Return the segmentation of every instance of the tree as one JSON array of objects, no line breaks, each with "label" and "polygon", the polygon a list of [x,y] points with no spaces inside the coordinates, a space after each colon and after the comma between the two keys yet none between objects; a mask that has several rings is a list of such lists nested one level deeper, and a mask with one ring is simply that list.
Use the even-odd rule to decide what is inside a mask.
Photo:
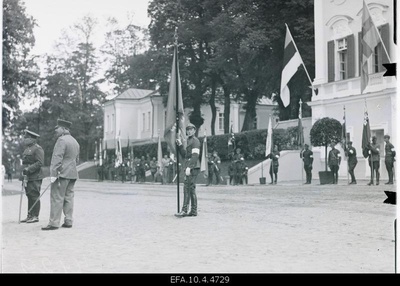
[{"label": "tree", "polygon": [[11,119],[18,115],[17,111],[19,107],[20,100],[28,94],[35,83],[38,76],[38,72],[34,59],[30,54],[31,48],[34,46],[35,40],[33,33],[33,29],[36,24],[34,19],[30,16],[26,14],[24,2],[20,0],[3,0],[3,39],[2,72],[3,76],[2,81],[2,86],[3,90],[2,99],[3,104],[2,113],[3,135],[7,127],[11,126]]},{"label": "tree", "polygon": [[328,145],[332,143],[336,144],[340,142],[342,138],[342,127],[341,123],[337,120],[333,118],[324,117],[316,121],[313,125],[310,131],[310,141],[313,146],[325,147],[325,170],[328,171],[327,153],[327,149]]}]

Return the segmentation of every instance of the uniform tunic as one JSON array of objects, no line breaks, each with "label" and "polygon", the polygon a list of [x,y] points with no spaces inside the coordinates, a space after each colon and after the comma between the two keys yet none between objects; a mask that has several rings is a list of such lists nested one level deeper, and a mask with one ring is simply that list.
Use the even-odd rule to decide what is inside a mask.
[{"label": "uniform tunic", "polygon": [[50,177],[58,177],[57,181],[51,185],[51,204],[49,226],[59,227],[62,213],[65,215],[65,224],[72,225],[73,220],[72,216],[73,212],[74,185],[78,177],[77,163],[79,159],[80,146],[76,140],[67,132],[58,138],[54,147],[50,167]]},{"label": "uniform tunic", "polygon": [[389,183],[393,183],[393,171],[395,159],[396,152],[395,151],[394,145],[392,143],[388,142],[385,146],[385,163],[389,178]]},{"label": "uniform tunic", "polygon": [[199,173],[200,169],[200,165],[199,156],[201,144],[198,138],[194,136],[188,138],[186,150],[181,144],[179,147],[179,152],[184,159],[184,171],[186,168],[190,168],[190,175],[185,175],[184,188],[184,200],[182,208],[183,213],[188,211],[189,201],[191,205],[191,209],[190,213],[197,214],[197,206],[196,183],[196,178]]},{"label": "uniform tunic", "polygon": [[24,151],[22,157],[22,162],[24,166],[25,174],[27,177],[27,183],[25,189],[26,195],[28,199],[28,211],[32,208],[29,214],[28,212],[28,217],[38,217],[40,210],[40,200],[35,204],[36,200],[40,197],[40,189],[42,184],[42,180],[44,176],[42,171],[42,167],[44,162],[44,152],[41,146],[35,143],[28,146]]}]

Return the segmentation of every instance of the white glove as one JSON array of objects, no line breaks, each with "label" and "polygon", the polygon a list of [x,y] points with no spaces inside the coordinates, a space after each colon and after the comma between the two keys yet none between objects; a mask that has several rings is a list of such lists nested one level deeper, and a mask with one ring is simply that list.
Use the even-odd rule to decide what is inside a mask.
[{"label": "white glove", "polygon": [[188,176],[190,175],[190,172],[191,170],[188,166],[185,171],[185,175]]},{"label": "white glove", "polygon": [[50,177],[50,182],[53,183],[57,180],[57,177]]},{"label": "white glove", "polygon": [[182,141],[180,139],[176,139],[176,143],[179,147],[180,146],[182,145]]}]

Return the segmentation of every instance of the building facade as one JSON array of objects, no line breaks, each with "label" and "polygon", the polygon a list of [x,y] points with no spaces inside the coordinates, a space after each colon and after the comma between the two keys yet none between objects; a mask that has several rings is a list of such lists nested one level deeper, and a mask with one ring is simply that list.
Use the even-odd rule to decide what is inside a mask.
[{"label": "building facade", "polygon": [[[352,141],[357,151],[359,164],[356,169],[356,175],[360,178],[366,178],[370,176],[370,172],[367,161],[362,155],[361,145],[365,108],[368,113],[371,131],[372,135],[376,136],[381,148],[381,174],[383,178],[387,177],[384,161],[384,145],[383,136],[387,134],[391,135],[392,143],[396,144],[396,77],[392,76],[387,77],[383,76],[386,70],[381,64],[389,62],[388,54],[391,62],[396,62],[396,48],[394,42],[394,9],[392,0],[364,0],[373,20],[381,36],[382,41],[375,49],[368,63],[369,77],[368,86],[361,94],[361,80],[360,76],[362,52],[361,47],[362,12],[363,0],[335,0],[325,1],[315,0],[314,4],[315,30],[315,78],[313,84],[318,90],[318,95],[313,95],[312,101],[307,103],[312,107],[312,123],[323,117],[329,117],[334,118],[342,122],[345,108],[347,132],[348,139]],[[345,176],[348,172],[343,166],[340,170],[340,176]],[[341,158],[345,158],[343,150]],[[319,152],[322,156],[325,152]]]},{"label": "building facade", "polygon": [[[129,140],[129,146],[139,145],[153,142],[157,142],[159,134],[163,138],[165,128],[166,116],[166,109],[164,106],[162,97],[157,91],[138,89],[128,89],[119,95],[107,101],[104,105],[104,121],[103,148],[114,149],[118,138],[120,139],[122,147],[126,147]],[[272,115],[277,104],[270,99],[261,98],[256,107],[256,118],[253,125],[257,129],[266,129],[268,125],[269,116]],[[243,125],[245,113],[244,104],[232,102],[230,108],[230,121],[234,132],[240,132]],[[204,136],[205,132],[209,137],[211,134],[211,121],[212,115],[210,106],[204,105],[201,109],[202,115],[204,122],[199,131],[199,136]],[[215,135],[224,134],[224,105],[221,103],[215,103],[217,108],[215,126]],[[192,110],[189,108],[185,108],[185,122],[189,122],[188,116]]]}]

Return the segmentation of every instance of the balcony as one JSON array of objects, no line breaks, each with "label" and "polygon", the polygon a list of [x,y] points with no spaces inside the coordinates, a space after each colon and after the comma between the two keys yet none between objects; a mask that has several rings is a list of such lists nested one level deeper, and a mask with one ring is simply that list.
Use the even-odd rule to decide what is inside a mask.
[{"label": "balcony", "polygon": [[[318,95],[315,97],[313,97],[313,101],[320,100],[324,100],[345,97],[352,95],[360,94],[360,77],[356,77],[349,79],[316,85],[314,86],[318,88]],[[373,93],[382,91],[386,89],[392,88],[396,88],[396,78],[393,76],[387,77],[383,77],[384,72],[369,74],[369,84],[363,93]]]}]

